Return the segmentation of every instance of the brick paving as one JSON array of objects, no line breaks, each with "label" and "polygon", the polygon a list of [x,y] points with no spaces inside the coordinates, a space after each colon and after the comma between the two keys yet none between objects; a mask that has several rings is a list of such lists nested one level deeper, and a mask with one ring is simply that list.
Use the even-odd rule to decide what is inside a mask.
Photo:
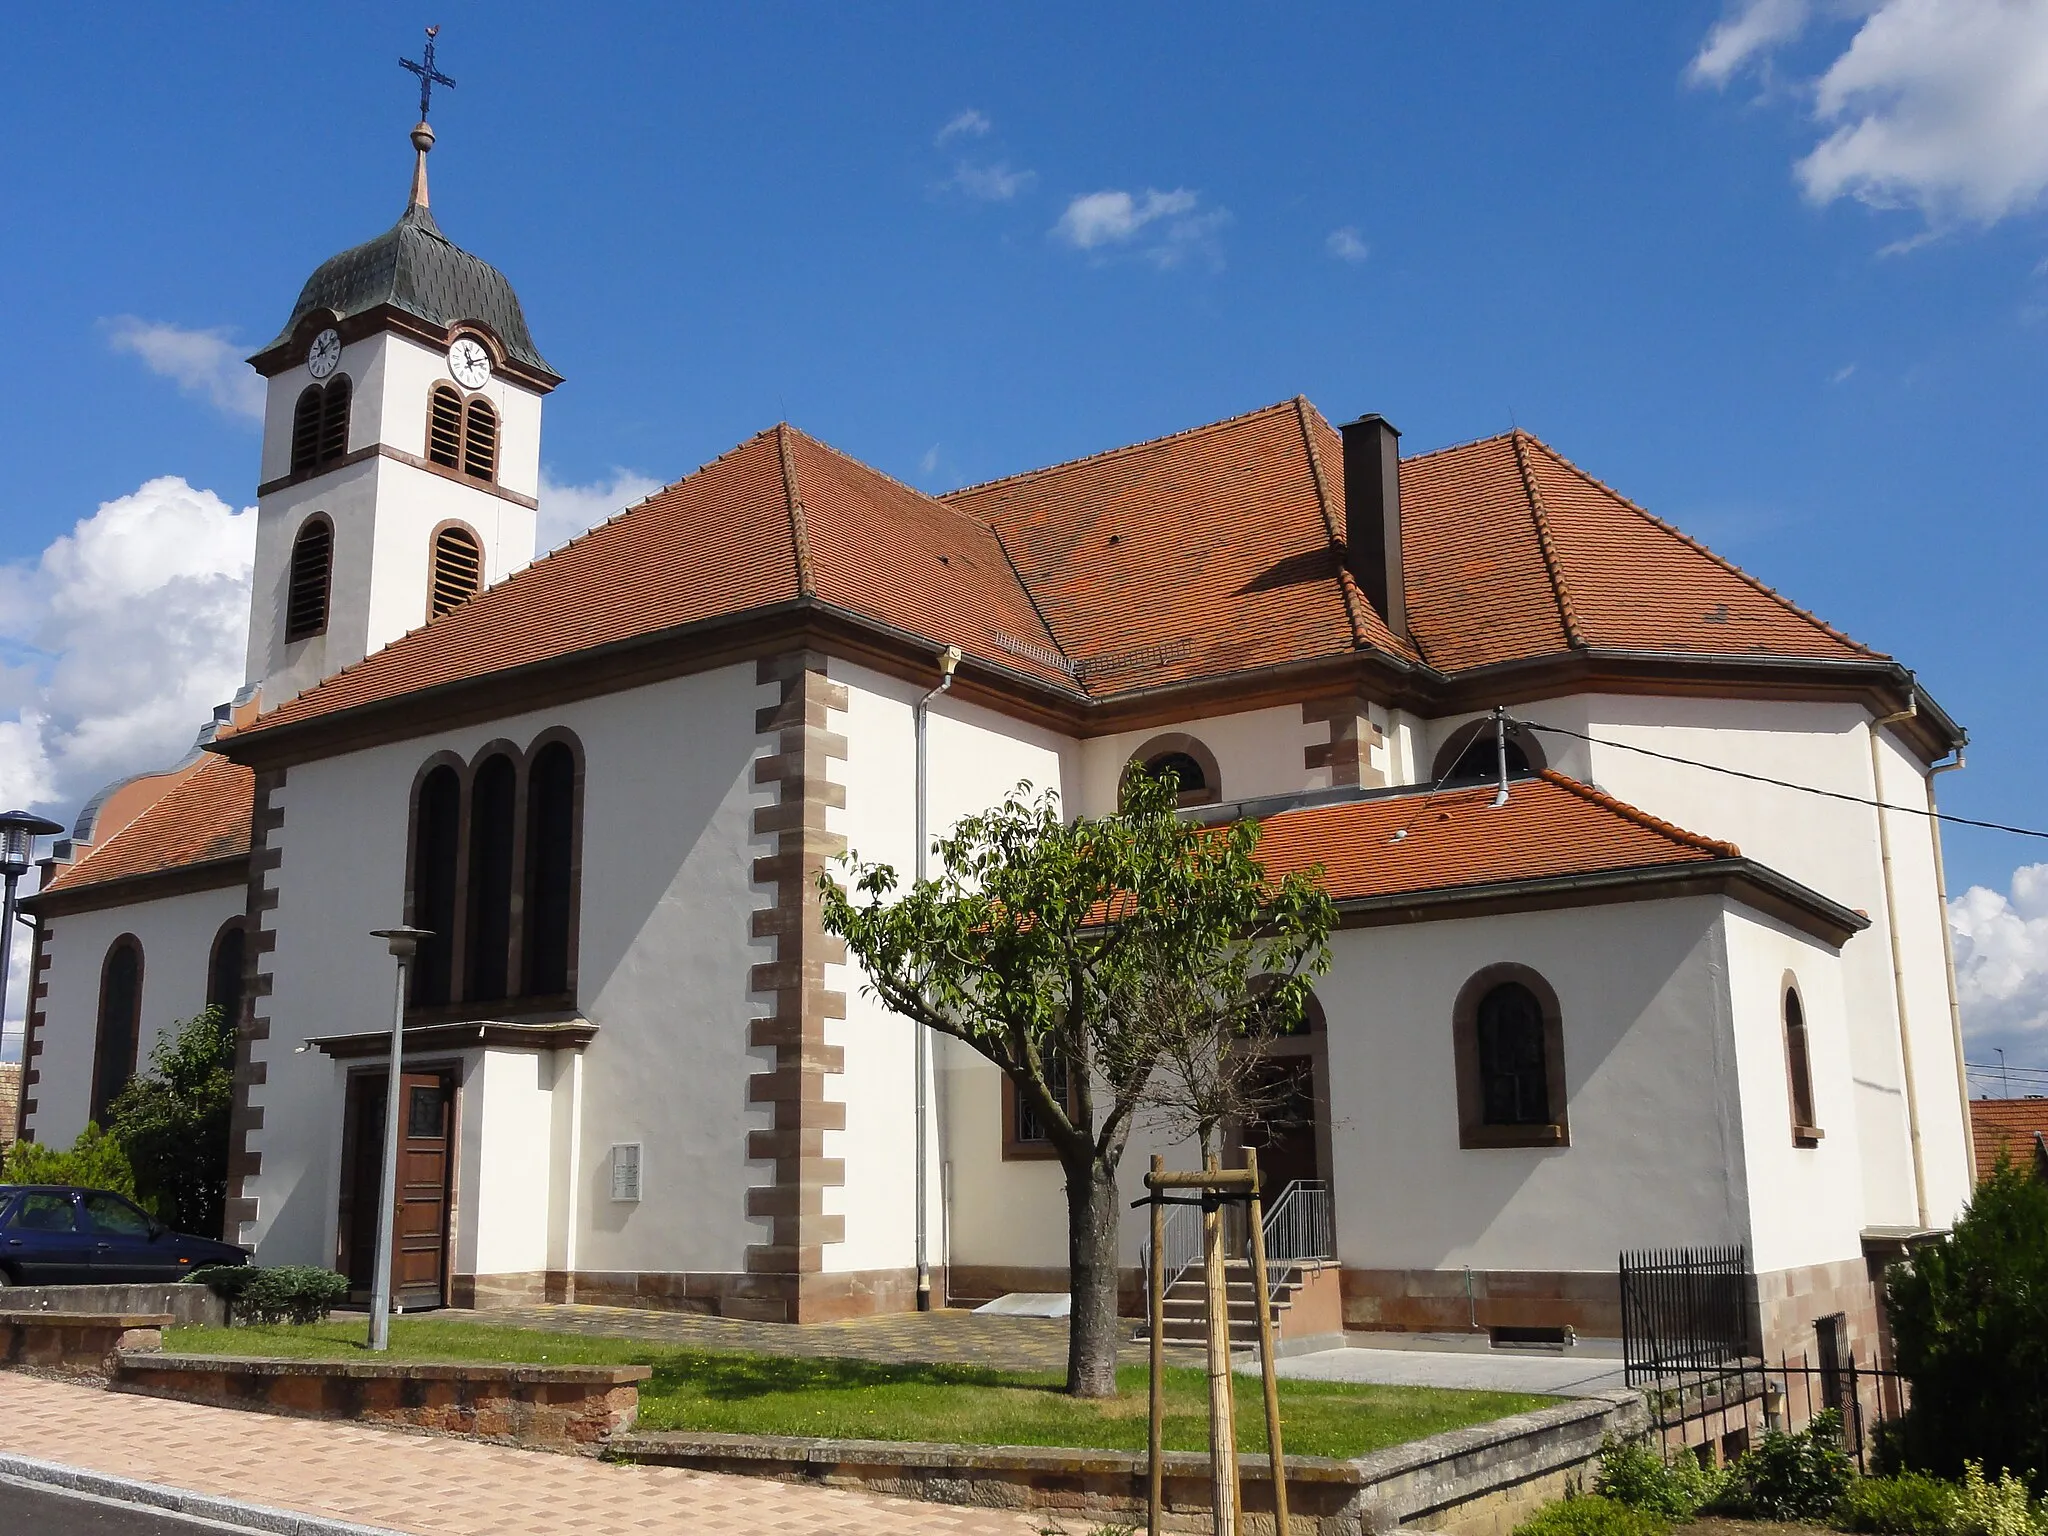
[{"label": "brick paving", "polygon": [[896,1500],[857,1492],[656,1467],[612,1465],[586,1459],[366,1427],[170,1402],[0,1371],[0,1451],[212,1495],[426,1536],[563,1536],[567,1533],[673,1532],[801,1536],[1032,1536],[1040,1523],[1023,1515]]},{"label": "brick paving", "polygon": [[[445,1309],[422,1315],[438,1319],[780,1356],[848,1358],[873,1363],[946,1363],[1018,1371],[1065,1371],[1069,1328],[1066,1320],[984,1315],[956,1309],[882,1316],[836,1323],[790,1324],[746,1321],[682,1312],[571,1304],[548,1304],[479,1310]],[[1168,1345],[1169,1363],[1193,1365],[1201,1363],[1200,1347]],[[1123,1364],[1146,1364],[1147,1345],[1127,1340],[1119,1351]]]}]

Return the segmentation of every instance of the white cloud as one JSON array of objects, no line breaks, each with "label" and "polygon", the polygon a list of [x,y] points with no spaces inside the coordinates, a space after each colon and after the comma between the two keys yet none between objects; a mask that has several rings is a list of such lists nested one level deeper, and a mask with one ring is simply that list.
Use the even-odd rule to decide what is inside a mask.
[{"label": "white cloud", "polygon": [[137,356],[152,373],[174,380],[185,393],[207,399],[218,409],[233,417],[260,421],[264,413],[265,386],[221,330],[189,330],[168,323],[146,321],[133,316],[121,316],[102,322],[111,349]]},{"label": "white cloud", "polygon": [[1167,192],[1147,188],[1141,195],[1113,189],[1073,197],[1050,233],[1078,250],[1100,252],[1119,247],[1134,249],[1161,268],[1179,265],[1191,252],[1204,251],[1220,266],[1214,236],[1231,218],[1227,209],[1201,209],[1198,193],[1182,188]]},{"label": "white cloud", "polygon": [[2018,1059],[2048,1058],[2048,862],[2020,867],[2013,874],[2008,893],[1976,885],[1949,902],[1949,916],[1954,934],[1958,988],[1972,1059],[1984,1060],[1994,1047],[2002,1047]]},{"label": "white cloud", "polygon": [[1835,370],[1829,377],[1829,383],[1833,385],[1839,385],[1847,381],[1856,373],[1857,365],[1853,361]]},{"label": "white cloud", "polygon": [[[1795,176],[1809,200],[1823,204],[1850,196],[1876,208],[1915,208],[1935,231],[1957,223],[1987,224],[2048,202],[2048,2],[2028,0],[1846,0],[1857,27],[1847,46],[1809,86],[1812,116],[1823,137],[1795,166]],[[1691,63],[1693,81],[1722,86],[1744,69],[1767,67],[1775,50],[1798,37],[1821,11],[1807,0],[1748,0],[1717,25]],[[1903,250],[1921,242],[1917,237],[1890,247]]]},{"label": "white cloud", "polygon": [[938,469],[940,462],[940,445],[935,442],[922,456],[920,460],[920,472],[927,476],[934,474]]},{"label": "white cloud", "polygon": [[1688,76],[1694,83],[1722,86],[1746,67],[1766,60],[1773,49],[1796,38],[1805,28],[1813,11],[1810,0],[1742,0],[1715,25],[1688,67]]},{"label": "white cloud", "polygon": [[610,478],[580,485],[553,481],[544,469],[540,478],[538,524],[536,547],[541,553],[553,549],[618,512],[663,488],[664,483],[632,470],[615,467]]},{"label": "white cloud", "polygon": [[941,146],[958,137],[984,137],[992,130],[992,122],[986,115],[974,108],[962,111],[946,123],[938,133],[935,142]]},{"label": "white cloud", "polygon": [[1363,263],[1370,256],[1370,245],[1363,239],[1356,226],[1344,226],[1330,232],[1325,243],[1328,254],[1337,259],[1352,264]]},{"label": "white cloud", "polygon": [[983,166],[962,160],[956,163],[954,175],[939,186],[941,190],[957,190],[976,200],[993,202],[1010,201],[1036,181],[1038,173],[1029,169],[1012,169],[1006,161]]}]

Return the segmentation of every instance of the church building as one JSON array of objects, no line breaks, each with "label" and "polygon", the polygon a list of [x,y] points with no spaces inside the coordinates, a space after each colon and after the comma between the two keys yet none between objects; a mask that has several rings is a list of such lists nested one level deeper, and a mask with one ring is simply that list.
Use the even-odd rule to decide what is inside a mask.
[{"label": "church building", "polygon": [[[1111,813],[1132,765],[1176,771],[1187,816],[1259,819],[1269,868],[1320,867],[1341,919],[1306,1032],[1286,1043],[1300,1114],[1237,1133],[1318,1231],[1287,1326],[1297,1340],[1392,1331],[1512,1339],[1619,1335],[1623,1251],[1740,1244],[1755,1275],[1754,1338],[1772,1354],[1881,1345],[1874,1276],[1909,1243],[1954,1221],[1973,1172],[1932,786],[1965,737],[1908,670],[1770,590],[1521,430],[1408,456],[1383,415],[1333,422],[1304,398],[934,497],[781,423],[555,551],[534,558],[543,404],[559,385],[502,273],[449,241],[429,211],[423,122],[410,201],[392,229],[321,264],[252,366],[268,381],[246,685],[181,764],[98,795],[24,904],[36,923],[20,1131],[67,1145],[146,1061],[160,1033],[212,1003],[239,1021],[227,1232],[264,1262],[331,1265],[367,1287],[373,1252],[395,966],[377,929],[428,929],[406,996],[397,1276],[407,1307],[580,1300],[799,1322],[912,1309],[922,1267],[938,1305],[1066,1288],[1061,1168],[996,1067],[885,1012],[822,924],[815,877],[846,849],[911,870],[918,842],[1028,781],[1078,815]],[[1144,1223],[1133,1213],[1121,1238],[1134,1312]]]}]

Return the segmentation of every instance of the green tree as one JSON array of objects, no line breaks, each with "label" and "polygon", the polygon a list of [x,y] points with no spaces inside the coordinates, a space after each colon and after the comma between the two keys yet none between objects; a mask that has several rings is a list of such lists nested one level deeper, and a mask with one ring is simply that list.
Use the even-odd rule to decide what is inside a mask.
[{"label": "green tree", "polygon": [[224,1216],[236,1038],[235,1029],[218,1008],[210,1007],[158,1038],[148,1071],[132,1079],[109,1108],[109,1130],[124,1148],[133,1167],[138,1198],[162,1220],[183,1231],[218,1237]]},{"label": "green tree", "polygon": [[2048,1475],[2048,1186],[2002,1158],[1950,1233],[1921,1248],[1887,1273],[1886,1293],[1899,1367],[1912,1384],[1911,1408],[1903,1424],[1901,1449],[1909,1463],[1951,1478],[1962,1473],[1965,1460],[2012,1471],[2041,1488]]},{"label": "green tree", "polygon": [[112,1191],[133,1197],[136,1193],[135,1178],[121,1141],[90,1121],[69,1149],[59,1149],[35,1142],[17,1141],[8,1149],[0,1181],[16,1184],[72,1185]]},{"label": "green tree", "polygon": [[942,873],[903,890],[893,868],[847,856],[851,891],[823,875],[824,922],[866,971],[866,989],[899,1015],[973,1048],[1003,1070],[1042,1127],[1065,1172],[1071,1304],[1067,1390],[1090,1398],[1115,1394],[1118,1165],[1161,1063],[1192,1038],[1183,1058],[1194,1059],[1238,1022],[1298,1017],[1309,975],[1325,968],[1334,909],[1312,873],[1271,881],[1255,856],[1260,830],[1255,823],[1205,828],[1176,816],[1174,782],[1135,775],[1117,816],[1063,821],[1056,796],[1022,785],[993,810],[966,818],[935,845]]}]

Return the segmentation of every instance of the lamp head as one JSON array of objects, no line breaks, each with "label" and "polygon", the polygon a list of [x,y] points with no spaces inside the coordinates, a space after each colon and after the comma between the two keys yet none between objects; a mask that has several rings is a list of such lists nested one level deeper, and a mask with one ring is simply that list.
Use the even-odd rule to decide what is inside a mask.
[{"label": "lamp head", "polygon": [[401,926],[390,929],[374,930],[372,936],[386,939],[391,955],[401,961],[410,961],[416,954],[420,941],[434,936],[432,931],[409,926]]},{"label": "lamp head", "polygon": [[33,860],[33,845],[37,838],[54,835],[63,831],[62,825],[23,810],[0,813],[0,874],[10,879],[16,879],[26,872]]}]

